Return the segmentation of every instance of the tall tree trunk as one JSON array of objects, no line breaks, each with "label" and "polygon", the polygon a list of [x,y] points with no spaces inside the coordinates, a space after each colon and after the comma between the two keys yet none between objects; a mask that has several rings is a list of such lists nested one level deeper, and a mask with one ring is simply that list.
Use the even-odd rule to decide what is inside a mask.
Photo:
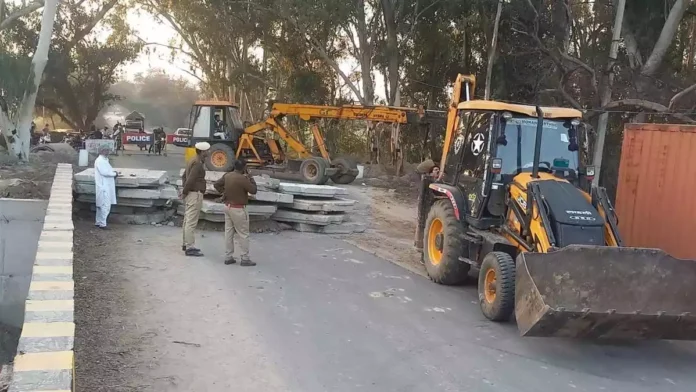
[{"label": "tall tree trunk", "polygon": [[[625,5],[626,0],[618,0],[618,5],[616,8],[616,13],[614,22],[612,42],[610,48],[609,58],[606,75],[602,83],[603,87],[601,99],[601,107],[605,106],[611,101],[612,95],[612,87],[614,79],[614,63],[617,57],[619,42],[621,35]],[[595,176],[593,180],[593,185],[597,186],[599,182],[601,168],[608,121],[608,113],[602,112],[599,117],[597,131],[598,133],[596,142],[593,162],[595,167]]]},{"label": "tall tree trunk", "polygon": [[381,0],[383,15],[387,32],[386,43],[386,47],[388,63],[388,69],[387,82],[388,80],[390,94],[387,98],[390,105],[394,105],[398,94],[399,76],[399,60],[398,45],[397,28],[395,18],[395,10],[391,0]]},{"label": "tall tree trunk", "polygon": [[465,18],[462,24],[462,31],[463,35],[462,40],[462,61],[463,69],[465,73],[470,73],[469,69],[470,61],[470,49],[471,51],[470,42],[470,34],[468,34],[468,20]]},{"label": "tall tree trunk", "polygon": [[48,54],[59,0],[45,0],[38,43],[34,55],[32,59],[31,68],[22,102],[18,113],[16,129],[13,133],[11,144],[8,148],[16,156],[21,160],[27,160],[30,148],[30,128],[33,117],[37,94],[48,58]]},{"label": "tall tree trunk", "polygon": [[[645,61],[640,70],[640,74],[636,77],[635,86],[638,93],[638,98],[642,98],[652,82],[652,78],[658,70],[661,65],[668,50],[674,39],[676,33],[687,7],[693,1],[689,0],[676,0],[670,11],[657,40],[649,56]],[[634,122],[645,122],[647,118],[646,113],[640,113],[631,120]]]},{"label": "tall tree trunk", "polygon": [[502,8],[503,4],[503,0],[499,0],[498,2],[496,15],[494,23],[494,28],[490,46],[488,60],[486,76],[485,87],[484,99],[489,101],[491,93],[491,82],[493,69],[493,65],[496,53],[497,39]]},{"label": "tall tree trunk", "polygon": [[[694,56],[696,56],[696,40],[692,39],[689,39],[688,47],[686,55],[686,71],[690,73],[694,72],[693,68],[694,64]],[[689,22],[689,31],[688,36],[693,38],[696,34],[696,19],[692,16]]]},{"label": "tall tree trunk", "polygon": [[246,103],[246,96],[248,88],[247,83],[246,74],[247,70],[248,52],[249,46],[248,42],[248,38],[246,35],[242,37],[242,45],[241,66],[241,74],[242,82],[241,80],[240,105],[242,121],[251,119],[248,113],[250,109]]},{"label": "tall tree trunk", "polygon": [[357,13],[356,17],[357,21],[356,31],[358,38],[358,42],[360,46],[359,51],[359,59],[361,70],[361,75],[363,95],[366,105],[374,105],[374,85],[372,77],[372,55],[373,53],[372,46],[375,42],[369,42],[370,30],[369,32],[365,18],[365,2],[363,0],[358,2]]}]

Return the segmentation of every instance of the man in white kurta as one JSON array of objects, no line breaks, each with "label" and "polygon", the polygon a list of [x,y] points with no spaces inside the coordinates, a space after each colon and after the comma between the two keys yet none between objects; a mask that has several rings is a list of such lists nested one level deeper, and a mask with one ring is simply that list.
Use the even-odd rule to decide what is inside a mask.
[{"label": "man in white kurta", "polygon": [[94,169],[96,192],[96,220],[95,225],[100,228],[106,229],[107,225],[107,218],[110,212],[111,206],[117,203],[116,197],[115,178],[119,175],[112,167],[109,162],[108,156],[109,152],[109,148],[101,148],[99,152],[100,154],[95,161]]}]

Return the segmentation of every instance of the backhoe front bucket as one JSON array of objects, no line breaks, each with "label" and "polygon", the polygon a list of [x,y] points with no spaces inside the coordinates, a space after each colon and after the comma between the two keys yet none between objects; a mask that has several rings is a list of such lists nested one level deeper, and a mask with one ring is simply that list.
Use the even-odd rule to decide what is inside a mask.
[{"label": "backhoe front bucket", "polygon": [[676,259],[661,250],[644,248],[576,246],[569,246],[560,250],[548,253],[523,253],[517,257],[516,302],[515,311],[518,327],[523,336],[563,337],[579,338],[696,340],[696,261]]}]

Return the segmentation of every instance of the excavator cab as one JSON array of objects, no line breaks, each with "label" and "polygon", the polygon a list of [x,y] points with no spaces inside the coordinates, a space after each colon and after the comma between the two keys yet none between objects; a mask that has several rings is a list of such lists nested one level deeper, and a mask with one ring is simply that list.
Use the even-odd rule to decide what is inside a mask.
[{"label": "excavator cab", "polygon": [[215,171],[231,171],[235,158],[235,152],[244,129],[238,106],[230,102],[222,101],[197,101],[193,106],[190,114],[189,127],[192,131],[189,140],[189,148],[202,141],[211,143],[211,148],[205,163],[208,170]]},{"label": "excavator cab", "polygon": [[481,312],[491,321],[506,321],[514,314],[521,334],[525,336],[543,336],[630,339],[696,339],[696,261],[675,259],[661,250],[624,247],[618,228],[618,219],[604,189],[589,186],[595,170],[583,164],[581,112],[574,109],[520,105],[472,99],[475,83],[474,77],[459,75],[449,111],[439,179],[424,175],[419,199],[416,245],[422,252],[422,259],[430,279],[440,284],[460,284],[476,271]]}]

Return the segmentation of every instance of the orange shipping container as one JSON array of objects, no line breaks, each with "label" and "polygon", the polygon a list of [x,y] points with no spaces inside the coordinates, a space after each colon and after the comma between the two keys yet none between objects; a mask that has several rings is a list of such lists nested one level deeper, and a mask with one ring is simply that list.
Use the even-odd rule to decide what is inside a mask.
[{"label": "orange shipping container", "polygon": [[620,163],[616,202],[616,209],[619,220],[619,228],[625,244],[629,246],[659,248],[678,258],[696,259],[696,167],[696,160],[693,156],[696,152],[696,126],[669,124],[627,124],[625,128]]}]

